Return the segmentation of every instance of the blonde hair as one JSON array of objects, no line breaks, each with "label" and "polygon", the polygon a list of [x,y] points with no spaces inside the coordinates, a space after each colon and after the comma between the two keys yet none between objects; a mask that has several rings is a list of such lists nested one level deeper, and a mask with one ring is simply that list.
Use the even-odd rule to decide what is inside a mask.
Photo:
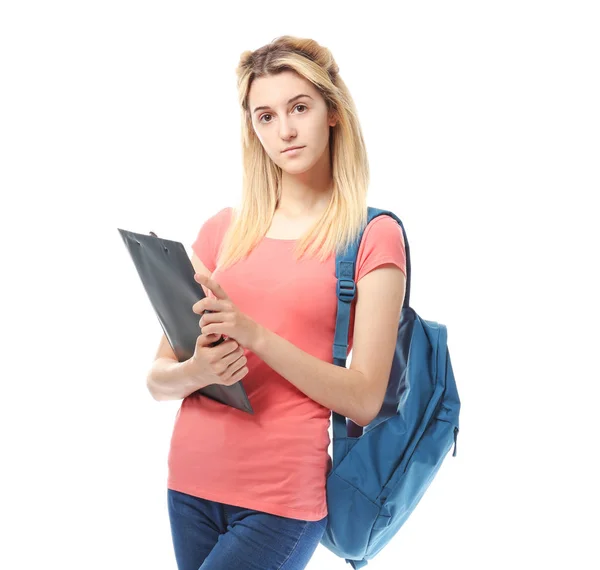
[{"label": "blonde hair", "polygon": [[306,255],[313,257],[317,254],[321,263],[332,254],[343,250],[355,240],[367,221],[367,205],[366,198],[369,182],[369,169],[365,145],[354,102],[345,84],[339,75],[339,69],[330,51],[313,40],[285,35],[254,51],[243,52],[236,70],[239,100],[241,106],[243,178],[242,200],[239,208],[233,208],[231,223],[223,239],[216,263],[223,269],[242,259],[255,248],[268,231],[281,196],[282,170],[267,155],[253,129],[248,100],[250,88],[254,79],[276,74],[290,69],[312,83],[325,100],[329,111],[333,111],[337,119],[336,125],[330,128],[330,150],[333,188],[331,201],[321,217],[296,244],[294,254],[297,260]]}]

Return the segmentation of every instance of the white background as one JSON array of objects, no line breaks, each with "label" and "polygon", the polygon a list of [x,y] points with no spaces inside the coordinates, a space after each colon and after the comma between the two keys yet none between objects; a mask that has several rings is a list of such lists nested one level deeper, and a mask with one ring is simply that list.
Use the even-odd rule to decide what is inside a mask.
[{"label": "white background", "polygon": [[[188,251],[203,221],[241,196],[240,126],[234,70],[242,51],[260,47],[283,33],[313,38],[331,49],[356,102],[373,172],[368,204],[394,211],[404,222],[412,252],[412,307],[424,318],[448,325],[449,347],[462,405],[457,457],[449,456],[420,504],[390,544],[368,566],[374,570],[400,568],[599,568],[600,560],[591,540],[598,538],[598,360],[598,207],[600,142],[599,21],[594,2],[563,1],[443,2],[257,2],[216,7],[216,3],[107,1],[5,2],[0,9],[0,171],[2,247],[1,501],[3,568],[176,569],[166,506],[167,452],[178,401],[155,402],[144,382],[162,332],[117,227],[181,241]],[[320,544],[308,568],[350,568]]]}]

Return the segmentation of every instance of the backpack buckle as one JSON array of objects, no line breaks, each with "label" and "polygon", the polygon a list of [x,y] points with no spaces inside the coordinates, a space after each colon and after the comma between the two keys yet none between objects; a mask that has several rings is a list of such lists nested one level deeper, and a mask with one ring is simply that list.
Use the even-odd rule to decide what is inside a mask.
[{"label": "backpack buckle", "polygon": [[337,297],[343,301],[349,303],[355,298],[356,292],[356,285],[354,280],[338,279],[337,284]]}]

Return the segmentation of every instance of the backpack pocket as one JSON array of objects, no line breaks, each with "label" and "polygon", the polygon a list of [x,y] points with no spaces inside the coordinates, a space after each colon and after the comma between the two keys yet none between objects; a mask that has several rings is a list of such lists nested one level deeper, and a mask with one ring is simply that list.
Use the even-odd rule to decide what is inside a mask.
[{"label": "backpack pocket", "polygon": [[435,466],[444,458],[455,442],[457,432],[458,428],[448,421],[436,417],[428,426],[419,439],[415,447],[404,465],[403,473],[406,473],[412,461],[416,460],[427,465]]}]

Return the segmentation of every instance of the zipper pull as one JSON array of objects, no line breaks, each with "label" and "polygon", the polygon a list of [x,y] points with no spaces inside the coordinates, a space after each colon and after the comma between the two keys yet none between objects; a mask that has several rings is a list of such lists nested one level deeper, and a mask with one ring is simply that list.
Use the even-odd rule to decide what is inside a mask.
[{"label": "zipper pull", "polygon": [[453,456],[456,456],[457,438],[458,432],[458,427],[455,427],[454,430],[454,447]]}]

